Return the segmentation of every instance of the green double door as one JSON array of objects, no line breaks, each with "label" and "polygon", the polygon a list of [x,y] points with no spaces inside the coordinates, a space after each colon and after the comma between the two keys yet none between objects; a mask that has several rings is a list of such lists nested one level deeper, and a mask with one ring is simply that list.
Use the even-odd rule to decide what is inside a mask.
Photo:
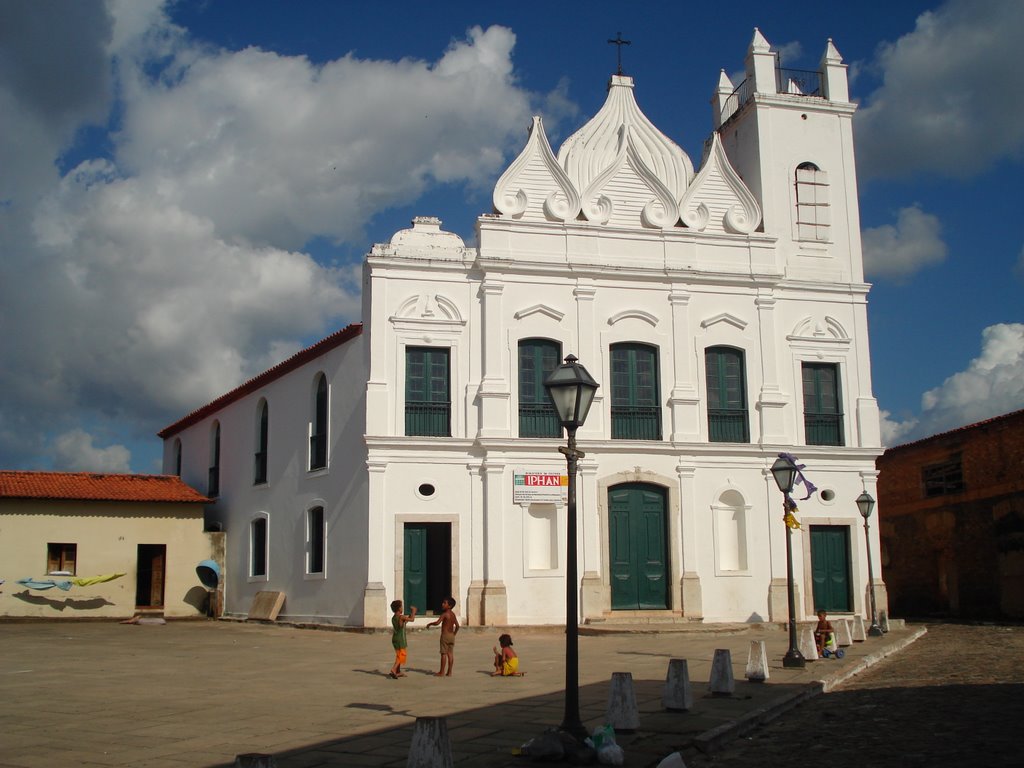
[{"label": "green double door", "polygon": [[813,593],[813,602],[815,611],[824,609],[829,612],[848,612],[852,610],[850,567],[850,528],[846,526],[827,526],[811,525],[810,530],[810,540]]},{"label": "green double door", "polygon": [[441,601],[452,595],[451,574],[451,525],[447,523],[426,523],[404,525],[404,560],[403,589],[404,611],[415,605],[419,614],[439,614]]},{"label": "green double door", "polygon": [[611,606],[613,610],[669,609],[666,507],[666,494],[662,487],[632,482],[609,489],[609,537],[611,592]]}]

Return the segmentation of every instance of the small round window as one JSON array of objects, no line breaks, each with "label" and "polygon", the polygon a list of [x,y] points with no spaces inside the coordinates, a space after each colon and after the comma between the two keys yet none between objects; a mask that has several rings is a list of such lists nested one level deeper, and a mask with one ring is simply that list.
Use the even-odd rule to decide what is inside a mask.
[{"label": "small round window", "polygon": [[832,502],[835,498],[835,492],[831,489],[822,489],[819,495],[822,501],[827,502]]},{"label": "small round window", "polygon": [[429,498],[435,494],[436,490],[434,485],[429,483],[424,483],[419,485],[417,491],[420,496]]}]

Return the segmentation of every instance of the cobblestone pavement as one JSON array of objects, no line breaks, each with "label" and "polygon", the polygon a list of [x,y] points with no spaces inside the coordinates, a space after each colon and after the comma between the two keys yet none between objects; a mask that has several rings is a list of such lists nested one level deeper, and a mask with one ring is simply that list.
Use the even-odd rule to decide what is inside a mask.
[{"label": "cobblestone pavement", "polygon": [[839,768],[942,766],[1024,766],[1024,626],[930,624],[926,635],[897,655],[881,662],[831,692],[809,700],[753,733],[728,744],[722,751],[707,755],[684,751],[687,768],[733,768],[791,763]]}]

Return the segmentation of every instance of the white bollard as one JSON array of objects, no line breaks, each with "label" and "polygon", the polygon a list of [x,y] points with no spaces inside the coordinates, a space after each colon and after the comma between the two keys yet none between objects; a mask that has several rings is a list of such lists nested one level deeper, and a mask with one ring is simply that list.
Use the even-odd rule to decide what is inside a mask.
[{"label": "white bollard", "polygon": [[732,669],[730,649],[716,649],[712,665],[708,689],[713,695],[725,696],[733,694],[735,690],[735,681]]},{"label": "white bollard", "polygon": [[866,634],[864,618],[860,615],[856,615],[853,620],[852,639],[855,642],[864,642],[866,639]]},{"label": "white bollard", "polygon": [[762,639],[751,641],[745,673],[746,679],[752,682],[763,682],[768,679],[769,675],[765,643]]},{"label": "white bollard", "polygon": [[615,731],[635,731],[639,726],[639,713],[633,685],[632,675],[628,672],[612,672],[605,723],[612,726]]},{"label": "white bollard", "polygon": [[276,761],[273,755],[257,753],[248,753],[235,756],[234,768],[276,768]]},{"label": "white bollard", "polygon": [[851,623],[849,619],[838,619],[834,625],[837,644],[841,647],[846,647],[851,646],[853,642],[851,630]]},{"label": "white bollard", "polygon": [[663,695],[663,705],[665,709],[672,711],[686,711],[692,708],[693,701],[691,684],[688,675],[688,668],[686,659],[670,659]]},{"label": "white bollard", "polygon": [[448,733],[446,719],[442,717],[417,717],[415,723],[410,746],[407,763],[407,768],[453,768],[453,762],[450,739]]},{"label": "white bollard", "polygon": [[806,661],[813,661],[819,658],[815,641],[813,630],[809,628],[800,629],[799,644],[799,649]]},{"label": "white bollard", "polygon": [[612,674],[605,720],[606,724],[611,725],[616,731],[635,731],[639,725],[639,713],[634,690],[632,675],[628,672],[617,672]]},{"label": "white bollard", "polygon": [[658,763],[657,768],[686,768],[685,762],[679,752],[674,752],[663,759]]}]

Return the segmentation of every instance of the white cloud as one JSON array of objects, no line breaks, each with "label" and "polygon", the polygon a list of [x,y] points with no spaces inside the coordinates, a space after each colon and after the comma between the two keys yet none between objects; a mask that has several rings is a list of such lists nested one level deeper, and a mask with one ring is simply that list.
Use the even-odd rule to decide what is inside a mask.
[{"label": "white cloud", "polygon": [[946,259],[947,247],[941,236],[942,232],[941,223],[937,217],[926,213],[916,206],[909,206],[898,211],[897,224],[865,229],[862,233],[862,242],[865,271],[869,277],[879,277],[900,280],[908,277],[921,269],[940,263]]},{"label": "white cloud", "polygon": [[122,445],[114,445],[103,448],[94,446],[92,436],[80,429],[74,429],[57,437],[54,442],[54,467],[64,471],[103,472],[130,472],[130,451]]},{"label": "white cloud", "polygon": [[966,369],[949,377],[939,386],[922,395],[922,411],[917,423],[897,436],[909,439],[919,439],[1024,408],[1024,323],[1005,323],[988,326],[982,333],[982,347],[980,355],[969,363]]},{"label": "white cloud", "polygon": [[791,41],[778,46],[772,46],[773,50],[777,52],[780,65],[784,67],[790,66],[795,62],[799,61],[803,54],[803,49],[802,44],[798,41]]},{"label": "white cloud", "polygon": [[409,203],[434,182],[478,182],[499,173],[505,154],[530,118],[530,98],[513,83],[510,57],[515,38],[509,29],[470,29],[468,40],[452,44],[436,64],[415,60],[367,61],[348,56],[316,67],[303,57],[289,57],[252,48],[237,52],[222,51],[197,57],[193,49],[178,54],[173,83],[141,83],[128,99],[124,136],[117,149],[118,165],[142,183],[147,194],[157,194],[180,207],[207,216],[219,237],[241,237],[290,249],[301,247],[313,233],[330,238],[359,241],[367,219],[384,207]]},{"label": "white cloud", "polygon": [[881,438],[882,445],[887,447],[897,445],[904,442],[903,437],[911,432],[918,423],[917,419],[911,417],[904,421],[900,421],[894,418],[890,411],[882,410],[880,414]]},{"label": "white cloud", "polygon": [[[0,282],[0,466],[79,466],[73,456],[108,469],[130,461],[120,446],[98,449],[77,425],[88,422],[91,434],[123,433],[152,440],[154,431],[293,353],[306,341],[358,318],[360,281],[349,263],[324,265],[302,250],[314,239],[365,246],[364,227],[371,217],[388,208],[408,204],[439,183],[474,186],[494,178],[509,150],[522,143],[532,104],[544,99],[517,86],[511,55],[516,36],[505,27],[474,28],[431,61],[364,61],[351,54],[323,64],[252,48],[235,52],[200,46],[167,20],[161,0],[83,2],[70,14],[63,3],[0,3],[0,22],[22,34],[0,38]],[[101,155],[72,144],[81,126],[105,121],[115,92],[117,128]],[[572,112],[563,92],[550,98],[559,116]],[[29,66],[37,50],[53,57],[45,69]],[[61,72],[77,77],[73,90],[57,85]],[[72,149],[78,166],[60,176]]]},{"label": "white cloud", "polygon": [[1020,33],[1024,26],[1024,3],[1013,0],[950,0],[936,10],[920,14],[914,30],[895,42],[881,47],[874,65],[883,77],[883,85],[868,96],[855,118],[858,150],[858,169],[863,177],[897,177],[923,171],[962,177],[983,171],[1001,158],[1020,158],[1024,149],[1024,100],[1016,97],[1010,74],[1018,69]]}]

